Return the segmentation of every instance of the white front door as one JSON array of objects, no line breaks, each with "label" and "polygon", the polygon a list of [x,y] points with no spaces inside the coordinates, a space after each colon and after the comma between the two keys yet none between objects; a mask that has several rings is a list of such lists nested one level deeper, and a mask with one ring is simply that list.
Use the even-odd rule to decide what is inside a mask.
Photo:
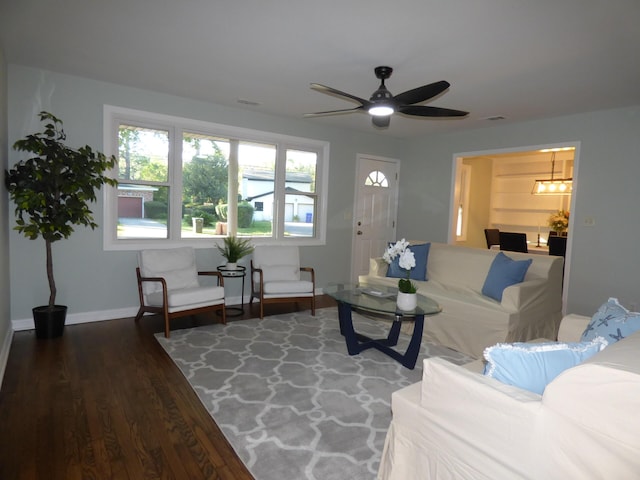
[{"label": "white front door", "polygon": [[369,258],[382,256],[388,243],[395,241],[398,194],[398,182],[399,160],[363,155],[358,155],[356,166],[356,177],[352,249],[351,282],[357,282],[358,276],[369,272]]}]

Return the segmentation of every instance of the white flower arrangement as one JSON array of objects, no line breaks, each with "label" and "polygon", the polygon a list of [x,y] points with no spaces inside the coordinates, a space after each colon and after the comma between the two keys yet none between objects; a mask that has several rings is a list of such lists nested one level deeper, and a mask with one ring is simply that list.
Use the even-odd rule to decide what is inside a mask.
[{"label": "white flower arrangement", "polygon": [[410,280],[410,275],[411,269],[415,267],[416,263],[414,254],[408,247],[410,243],[403,238],[392,245],[384,252],[383,257],[384,261],[389,264],[397,257],[399,257],[398,263],[401,268],[407,271],[407,279],[400,279],[398,285],[399,291],[403,293],[417,293],[417,286]]}]

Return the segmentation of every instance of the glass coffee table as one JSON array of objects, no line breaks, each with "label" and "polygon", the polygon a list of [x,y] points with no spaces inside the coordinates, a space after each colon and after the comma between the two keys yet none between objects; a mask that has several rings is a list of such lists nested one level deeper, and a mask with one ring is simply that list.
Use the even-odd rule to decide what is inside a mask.
[{"label": "glass coffee table", "polygon": [[[373,286],[369,285],[336,284],[325,287],[324,292],[336,300],[338,304],[340,331],[345,338],[347,348],[349,355],[355,355],[369,348],[374,348],[393,358],[409,369],[414,369],[420,349],[424,324],[424,316],[440,313],[442,309],[437,302],[418,293],[417,307],[409,312],[397,309],[396,300],[398,289],[390,287],[377,285]],[[373,339],[367,336],[355,332],[352,320],[352,310],[359,310],[394,318],[388,336],[382,339]],[[414,321],[414,329],[406,352],[402,353],[393,348],[397,344],[403,319]]]}]

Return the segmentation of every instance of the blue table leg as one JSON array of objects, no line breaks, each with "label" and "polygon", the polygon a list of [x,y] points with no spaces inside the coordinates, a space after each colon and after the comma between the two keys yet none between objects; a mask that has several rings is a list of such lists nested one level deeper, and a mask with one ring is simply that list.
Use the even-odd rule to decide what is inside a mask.
[{"label": "blue table leg", "polygon": [[372,339],[364,335],[356,333],[353,326],[351,305],[343,302],[338,302],[338,308],[340,329],[340,333],[345,337],[345,341],[349,355],[355,355],[369,348],[374,348],[393,358],[407,368],[414,369],[420,349],[424,324],[424,315],[416,315],[414,318],[414,330],[408,346],[406,352],[403,354],[390,347],[397,345],[402,321],[400,316],[393,322],[388,335],[386,339]]}]

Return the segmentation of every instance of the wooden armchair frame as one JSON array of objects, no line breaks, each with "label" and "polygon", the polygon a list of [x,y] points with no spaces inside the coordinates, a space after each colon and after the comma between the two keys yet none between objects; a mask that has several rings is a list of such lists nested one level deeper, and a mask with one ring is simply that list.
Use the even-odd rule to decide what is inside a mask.
[{"label": "wooden armchair frame", "polygon": [[[311,294],[303,294],[287,296],[267,297],[264,296],[264,282],[263,269],[255,267],[252,259],[251,264],[251,291],[250,306],[255,298],[259,300],[260,304],[260,319],[264,317],[264,304],[283,303],[293,303],[310,301],[310,306],[312,315],[315,315],[315,270],[311,267],[300,267],[300,272],[306,272],[310,274],[313,287]],[[259,275],[259,291],[255,290],[254,272]]]},{"label": "wooden armchair frame", "polygon": [[[140,267],[136,267],[136,271],[138,290],[140,302],[140,307],[135,318],[136,323],[146,313],[162,314],[164,318],[165,328],[165,337],[170,338],[170,319],[216,311],[221,311],[222,323],[226,325],[226,312],[224,298],[222,303],[195,308],[182,310],[173,312],[169,312],[168,297],[168,290],[166,280],[162,277],[141,277]],[[163,306],[154,306],[146,305],[143,289],[143,282],[158,282],[162,284],[163,300]],[[220,272],[214,271],[199,271],[198,276],[216,276],[218,286],[224,287],[224,279]]]}]

